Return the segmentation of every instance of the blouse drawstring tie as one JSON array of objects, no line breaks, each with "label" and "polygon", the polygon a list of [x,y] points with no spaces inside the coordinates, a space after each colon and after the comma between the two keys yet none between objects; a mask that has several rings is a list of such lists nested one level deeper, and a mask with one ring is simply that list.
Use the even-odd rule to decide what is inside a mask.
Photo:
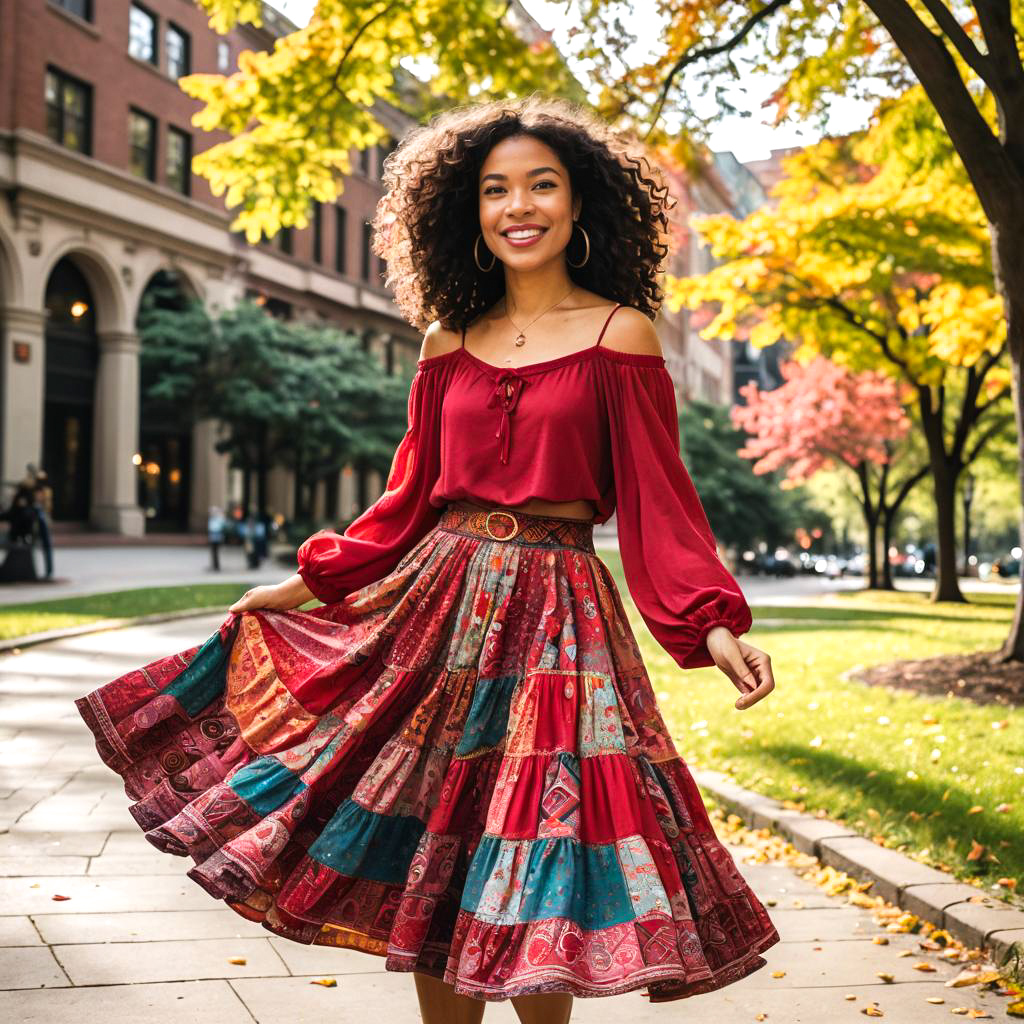
[{"label": "blouse drawstring tie", "polygon": [[514,410],[525,381],[512,368],[502,368],[494,379],[494,386],[486,402],[489,408],[500,404],[501,415],[495,437],[500,440],[501,446],[500,459],[502,463],[508,464],[510,444],[510,423],[509,414]]}]

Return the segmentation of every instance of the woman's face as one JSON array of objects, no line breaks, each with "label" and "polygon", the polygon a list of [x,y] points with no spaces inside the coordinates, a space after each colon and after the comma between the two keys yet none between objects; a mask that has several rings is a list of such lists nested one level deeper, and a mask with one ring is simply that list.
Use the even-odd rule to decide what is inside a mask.
[{"label": "woman's face", "polygon": [[[479,185],[479,216],[484,245],[511,269],[533,269],[555,258],[562,259],[572,233],[574,213],[578,215],[580,203],[573,203],[568,172],[554,151],[544,143],[530,136],[512,136],[496,144],[489,152],[480,170]],[[528,225],[540,230],[528,230],[518,239],[505,233],[511,229]],[[480,251],[480,262],[487,264],[487,255]]]}]

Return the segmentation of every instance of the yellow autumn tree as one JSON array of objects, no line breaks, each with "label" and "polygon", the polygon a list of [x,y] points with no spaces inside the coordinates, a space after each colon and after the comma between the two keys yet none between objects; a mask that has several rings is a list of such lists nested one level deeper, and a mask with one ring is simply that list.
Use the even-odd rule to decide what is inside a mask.
[{"label": "yellow autumn tree", "polygon": [[1005,323],[992,278],[986,221],[960,163],[922,93],[916,88],[881,109],[870,130],[857,136],[826,140],[788,159],[772,204],[740,221],[724,214],[700,219],[696,225],[719,264],[704,276],[668,280],[665,304],[674,311],[684,306],[712,315],[701,337],[728,339],[748,330],[751,343],[762,347],[785,337],[796,345],[794,357],[802,363],[822,354],[853,371],[882,370],[912,385],[916,420],[928,447],[938,530],[938,574],[932,600],[962,600],[956,576],[954,498],[957,479],[995,433],[1013,429]]},{"label": "yellow autumn tree", "polygon": [[[555,48],[543,39],[531,41],[511,19],[506,0],[418,0],[414,3],[397,3],[392,0],[318,0],[309,24],[278,39],[270,52],[242,51],[234,74],[194,74],[179,80],[186,93],[205,104],[192,120],[199,129],[227,132],[231,137],[195,156],[193,167],[236,214],[232,229],[244,230],[250,242],[275,234],[281,225],[307,226],[311,199],[330,203],[340,194],[342,179],[350,170],[349,151],[382,142],[389,133],[374,114],[375,103],[386,103],[419,119],[432,113],[432,104],[445,107],[465,101],[518,95],[538,89],[580,101],[583,93]],[[239,21],[261,24],[261,0],[197,0],[217,32],[226,32]],[[428,81],[412,95],[403,87],[400,60],[428,61],[435,68]]]}]

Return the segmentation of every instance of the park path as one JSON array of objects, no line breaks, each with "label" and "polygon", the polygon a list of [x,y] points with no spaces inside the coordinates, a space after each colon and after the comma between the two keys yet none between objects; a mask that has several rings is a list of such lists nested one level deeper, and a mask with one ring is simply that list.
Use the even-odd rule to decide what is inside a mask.
[{"label": "park path", "polygon": [[[74,637],[0,656],[0,1019],[20,1023],[102,1019],[105,1024],[135,1023],[157,1017],[214,1024],[364,1024],[371,1013],[390,1024],[415,1024],[419,1019],[412,977],[383,971],[383,959],[352,951],[308,947],[279,938],[240,918],[183,875],[190,861],[164,855],[146,843],[131,817],[120,780],[98,760],[91,738],[71,701],[131,668],[205,640],[224,618],[217,614]],[[575,999],[572,1022],[582,1024],[620,1020],[636,1024],[687,1020],[739,1024],[761,1020],[783,1024],[860,1021],[868,1004],[876,1002],[887,1019],[905,1024],[949,1020],[952,1007],[985,1008],[994,1020],[1006,1020],[1006,1000],[971,989],[953,989],[943,986],[960,968],[933,958],[937,971],[924,975],[911,966],[922,958],[913,934],[889,934],[887,946],[871,941],[883,931],[869,912],[823,893],[783,864],[745,862],[752,850],[733,847],[738,866],[768,906],[783,940],[765,953],[768,966],[728,988],[681,1002],[652,1005],[638,992],[607,998]],[[488,1004],[484,1021],[512,1024],[517,1020],[510,1002]],[[311,984],[313,977],[336,977],[335,989]],[[877,978],[878,970],[893,974],[892,984]]]}]

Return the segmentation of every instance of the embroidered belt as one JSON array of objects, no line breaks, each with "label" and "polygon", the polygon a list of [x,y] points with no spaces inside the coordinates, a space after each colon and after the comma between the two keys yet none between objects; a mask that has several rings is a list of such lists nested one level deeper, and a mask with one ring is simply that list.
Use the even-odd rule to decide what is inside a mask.
[{"label": "embroidered belt", "polygon": [[496,541],[551,547],[574,547],[594,553],[592,521],[513,511],[500,507],[482,506],[469,502],[459,501],[447,504],[441,515],[439,528],[449,531]]}]

